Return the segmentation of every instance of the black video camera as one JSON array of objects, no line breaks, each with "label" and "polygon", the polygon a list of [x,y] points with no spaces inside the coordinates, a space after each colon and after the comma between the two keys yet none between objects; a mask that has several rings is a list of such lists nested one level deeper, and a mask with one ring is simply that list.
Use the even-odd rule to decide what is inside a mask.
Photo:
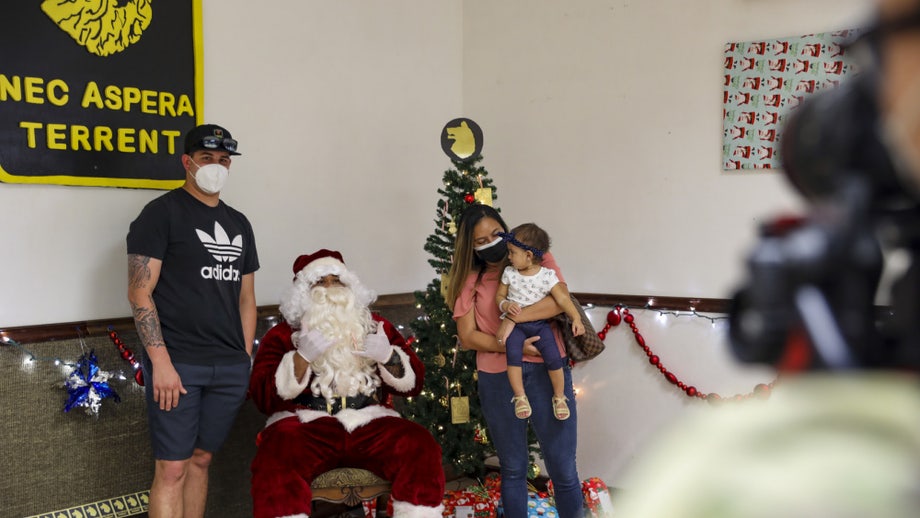
[{"label": "black video camera", "polygon": [[[920,264],[920,211],[917,197],[900,182],[879,133],[878,75],[872,66],[835,88],[817,93],[790,114],[781,143],[782,161],[788,180],[809,201],[809,210],[803,217],[774,219],[760,228],[760,239],[748,258],[748,279],[734,296],[729,316],[729,340],[734,353],[741,361],[772,364],[782,371],[869,368],[920,369]],[[888,294],[889,308],[875,305],[887,250],[904,250],[912,261]]]}]

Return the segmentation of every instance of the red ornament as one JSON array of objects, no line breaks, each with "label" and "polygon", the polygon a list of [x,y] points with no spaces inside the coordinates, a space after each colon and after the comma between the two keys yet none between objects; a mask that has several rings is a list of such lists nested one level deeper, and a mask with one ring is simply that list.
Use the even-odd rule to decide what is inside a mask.
[{"label": "red ornament", "polygon": [[467,204],[471,204],[475,201],[475,197],[471,194],[466,194],[464,198],[464,200]]},{"label": "red ornament", "polygon": [[135,371],[134,377],[136,382],[141,386],[144,384],[142,375],[139,364],[133,353],[118,336],[116,331],[110,328],[108,334],[113,343],[116,345],[121,357],[129,362]]},{"label": "red ornament", "polygon": [[602,341],[606,339],[606,332],[604,331],[600,331],[602,332],[598,332],[597,334],[600,340]]},{"label": "red ornament", "polygon": [[712,403],[716,403],[726,400],[742,401],[753,397],[768,398],[774,383],[757,385],[752,393],[744,395],[735,395],[724,399],[716,393],[704,393],[678,379],[674,373],[669,372],[661,362],[660,358],[654,354],[640,333],[634,318],[627,308],[617,305],[607,316],[607,326],[598,335],[602,340],[606,338],[606,333],[611,326],[618,325],[621,320],[627,323],[634,335],[636,342],[649,358],[649,363],[656,367],[667,380],[689,396],[704,399]]}]

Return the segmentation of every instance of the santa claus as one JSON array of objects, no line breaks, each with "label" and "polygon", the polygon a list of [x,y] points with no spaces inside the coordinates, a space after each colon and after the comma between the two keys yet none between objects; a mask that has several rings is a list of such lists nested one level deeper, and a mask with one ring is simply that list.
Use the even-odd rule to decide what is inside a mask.
[{"label": "santa claus", "polygon": [[252,465],[252,493],[255,518],[307,517],[311,510],[311,482],[322,472],[341,466],[364,468],[392,482],[393,513],[397,517],[441,517],[445,482],[439,445],[424,427],[403,418],[387,404],[390,395],[411,396],[420,393],[424,371],[422,363],[391,323],[368,310],[375,297],[344,264],[341,253],[324,249],[295,259],[293,283],[282,298],[280,309],[285,321],[271,328],[262,339],[253,366],[249,393],[259,409],[270,417],[259,435],[258,449]]}]

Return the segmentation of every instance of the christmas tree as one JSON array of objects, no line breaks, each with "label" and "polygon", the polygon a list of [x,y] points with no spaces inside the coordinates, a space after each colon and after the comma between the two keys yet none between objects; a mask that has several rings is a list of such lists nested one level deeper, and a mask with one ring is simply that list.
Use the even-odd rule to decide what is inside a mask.
[{"label": "christmas tree", "polygon": [[416,340],[414,346],[426,369],[424,389],[421,394],[407,401],[404,415],[428,428],[441,444],[444,466],[452,468],[457,475],[481,475],[485,469],[484,460],[494,452],[487,437],[480,409],[477,390],[475,353],[458,349],[455,322],[443,296],[442,287],[446,288],[446,279],[450,269],[458,218],[466,208],[475,203],[492,203],[495,190],[486,170],[480,166],[481,155],[461,160],[452,157],[453,168],[443,173],[443,187],[439,188],[434,233],[427,238],[424,248],[432,257],[428,261],[439,276],[429,283],[426,290],[415,292],[415,298],[424,315],[410,325]]}]

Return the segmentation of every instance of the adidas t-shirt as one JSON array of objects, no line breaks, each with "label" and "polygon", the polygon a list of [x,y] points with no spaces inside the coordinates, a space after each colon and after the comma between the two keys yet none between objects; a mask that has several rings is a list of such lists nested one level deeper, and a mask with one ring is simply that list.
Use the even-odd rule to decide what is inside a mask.
[{"label": "adidas t-shirt", "polygon": [[198,364],[228,364],[249,361],[245,348],[239,305],[242,276],[257,271],[259,264],[252,228],[246,217],[221,201],[215,208],[202,203],[181,187],[150,201],[131,224],[127,238],[127,254],[136,254],[162,260],[161,273],[153,294],[161,324],[163,336],[172,362]]}]

